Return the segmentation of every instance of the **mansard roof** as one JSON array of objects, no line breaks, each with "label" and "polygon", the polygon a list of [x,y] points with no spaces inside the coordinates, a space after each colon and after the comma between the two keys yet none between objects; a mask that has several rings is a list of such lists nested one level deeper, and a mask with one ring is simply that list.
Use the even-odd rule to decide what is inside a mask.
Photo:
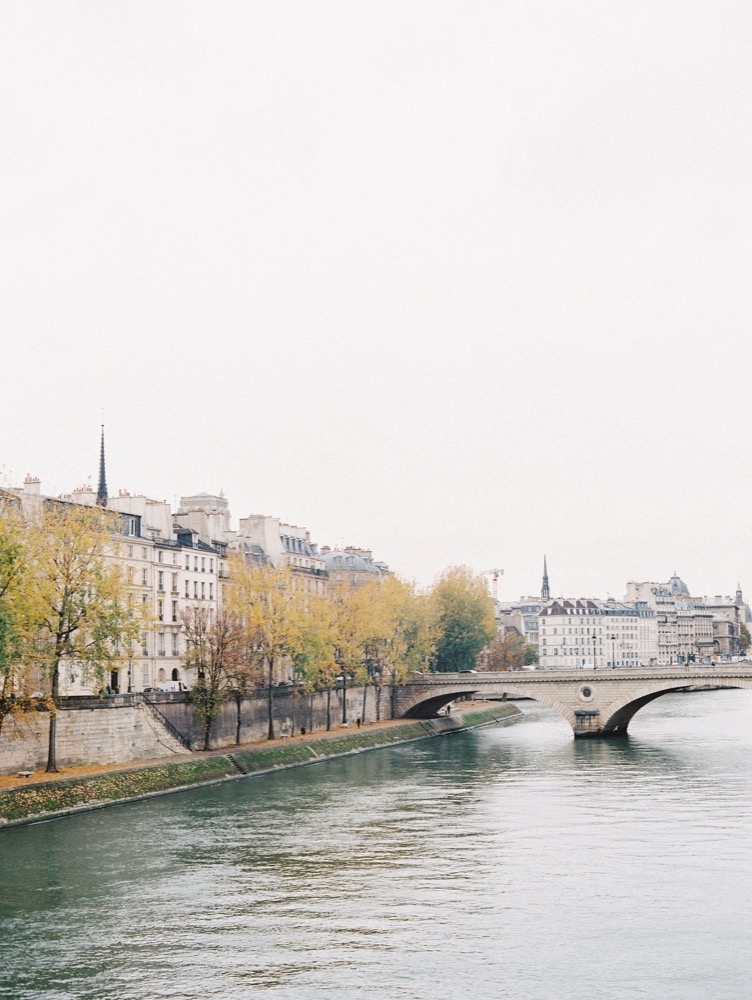
[{"label": "mansard roof", "polygon": [[328,571],[344,570],[377,574],[384,571],[379,565],[374,563],[372,559],[367,559],[358,553],[350,550],[330,550],[321,554]]},{"label": "mansard roof", "polygon": [[596,602],[590,599],[577,599],[573,600],[560,598],[554,600],[542,607],[539,613],[542,616],[589,614],[596,614],[600,613],[600,607]]}]

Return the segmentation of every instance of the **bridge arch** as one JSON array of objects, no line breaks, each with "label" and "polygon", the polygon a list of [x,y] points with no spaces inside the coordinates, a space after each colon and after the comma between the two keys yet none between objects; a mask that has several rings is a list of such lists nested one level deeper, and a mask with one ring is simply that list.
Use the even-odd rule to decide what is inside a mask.
[{"label": "bridge arch", "polygon": [[446,705],[460,697],[474,694],[473,690],[436,693],[434,692],[431,696],[411,704],[407,708],[403,703],[400,715],[405,718],[418,719],[434,718]]},{"label": "bridge arch", "polygon": [[[443,706],[463,696],[483,695],[482,689],[473,687],[459,689],[456,685],[440,691],[432,690],[430,695],[426,696],[423,692],[414,692],[400,704],[400,715],[406,718],[422,719],[434,717]],[[523,684],[505,684],[503,686],[503,696],[513,698],[517,697],[531,699],[546,705],[562,716],[576,732],[577,721],[574,712],[565,702],[557,698],[548,690],[539,686],[527,687]]]},{"label": "bridge arch", "polygon": [[[600,734],[606,736],[626,735],[628,725],[636,713],[642,708],[663,695],[679,691],[686,691],[688,686],[674,680],[670,682],[663,681],[650,683],[605,707],[602,713],[602,729]],[[736,678],[731,679],[721,678],[713,678],[713,687],[729,689],[752,689],[752,679]]]}]

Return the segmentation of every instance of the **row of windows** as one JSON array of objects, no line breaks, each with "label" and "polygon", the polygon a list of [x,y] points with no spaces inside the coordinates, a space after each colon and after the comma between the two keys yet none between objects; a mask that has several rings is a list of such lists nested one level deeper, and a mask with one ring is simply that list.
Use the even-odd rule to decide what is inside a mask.
[{"label": "row of windows", "polygon": [[[576,658],[581,659],[583,663],[593,663],[593,656],[592,651],[581,651],[569,649],[562,650],[560,655],[559,650],[555,649],[542,654],[549,661],[555,658],[567,661],[564,665],[573,665],[572,663]],[[617,665],[626,661],[638,660],[638,655],[636,652],[621,653],[615,661],[607,660],[608,665]],[[596,656],[596,662],[603,662],[603,652],[601,649]]]},{"label": "row of windows", "polygon": [[[147,687],[151,684],[150,675],[150,669],[148,664],[144,663],[142,669],[143,686]],[[160,667],[156,673],[156,683],[159,683],[169,679],[166,674],[165,669]],[[173,668],[171,675],[172,680],[178,680],[180,679],[178,670]]]},{"label": "row of windows", "polygon": [[[193,555],[193,570],[197,572],[214,572],[214,558],[212,557]],[[157,557],[158,563],[162,564],[166,562],[164,550],[158,550]],[[185,570],[191,570],[191,555],[186,553],[185,556]],[[141,558],[145,560],[148,558],[148,549],[141,546]],[[134,558],[134,545],[128,545],[128,558]],[[177,565],[178,561],[178,556],[176,552],[172,552],[171,564]]]},{"label": "row of windows", "polygon": [[[165,575],[163,571],[159,571],[157,578],[157,590],[164,592],[166,588],[165,579]],[[178,593],[178,584],[179,578],[177,573],[171,573],[171,589],[173,593]],[[148,571],[145,567],[141,572],[141,586],[149,586],[148,577]],[[185,580],[186,596],[188,596],[188,592],[189,580]],[[213,591],[214,582],[209,582],[210,591]],[[134,579],[134,583],[138,583],[137,575]],[[194,580],[194,585],[198,582]],[[204,587],[203,581],[201,586]]]},{"label": "row of windows", "polygon": [[[165,645],[165,632],[159,632],[156,636],[156,656],[167,656],[167,649]],[[180,655],[180,651],[179,632],[171,633],[171,654],[174,658]],[[148,633],[143,633],[141,640],[141,649],[143,658],[150,656],[150,638]]]},{"label": "row of windows", "polygon": [[[655,633],[649,628],[622,629],[618,630],[618,636],[623,637],[629,637],[635,639],[639,637],[648,638]],[[578,635],[583,635],[587,636],[593,633],[586,628],[567,628],[561,627],[561,634]],[[558,635],[560,630],[556,627],[551,628],[544,625],[539,632],[544,635]],[[603,630],[599,628],[598,635],[603,635]]]},{"label": "row of windows", "polygon": [[[198,581],[193,581],[193,594],[190,593],[190,581],[185,580],[185,598],[199,600],[207,599],[214,600],[214,586],[211,581],[208,585],[208,595],[205,581],[201,581],[199,586]],[[164,620],[164,600],[157,601],[158,616],[160,620]],[[172,622],[177,621],[178,602],[173,600],[172,602]],[[144,603],[146,603],[146,595],[144,595]]]}]

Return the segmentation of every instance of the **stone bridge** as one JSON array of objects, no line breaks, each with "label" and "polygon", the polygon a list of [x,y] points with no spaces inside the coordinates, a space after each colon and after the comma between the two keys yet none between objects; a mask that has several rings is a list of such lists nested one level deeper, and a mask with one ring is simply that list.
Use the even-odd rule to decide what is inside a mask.
[{"label": "stone bridge", "polygon": [[493,673],[489,672],[421,675],[398,690],[394,714],[398,717],[427,718],[435,716],[439,709],[463,695],[496,699],[521,697],[533,699],[551,707],[568,721],[576,737],[611,737],[625,734],[630,721],[638,710],[663,694],[695,687],[732,688],[752,688],[752,662],[739,662],[730,664],[651,667],[616,669],[578,669],[574,670],[540,669]]}]

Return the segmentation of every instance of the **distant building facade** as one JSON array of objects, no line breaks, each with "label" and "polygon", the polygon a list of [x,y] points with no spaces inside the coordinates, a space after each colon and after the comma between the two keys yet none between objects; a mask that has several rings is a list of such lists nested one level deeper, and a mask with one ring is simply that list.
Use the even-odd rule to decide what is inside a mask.
[{"label": "distant building facade", "polygon": [[527,596],[513,602],[496,602],[496,620],[498,629],[505,631],[514,631],[521,635],[527,643],[533,646],[539,653],[539,615],[544,602],[537,598]]},{"label": "distant building facade", "polygon": [[589,599],[555,599],[543,605],[539,613],[539,661],[541,666],[555,668],[610,668],[656,664],[658,656],[656,618],[654,611],[642,602],[632,605],[619,603],[611,600],[605,602]]},{"label": "distant building facade", "polygon": [[240,519],[237,533],[232,535],[230,545],[232,549],[241,553],[249,562],[261,565],[270,565],[276,568],[287,566],[311,593],[324,593],[326,569],[325,562],[319,553],[317,544],[312,542],[307,528],[285,523],[278,518],[265,515],[250,515]]},{"label": "distant building facade", "polygon": [[332,590],[342,586],[357,587],[370,581],[382,579],[390,573],[386,563],[374,561],[372,550],[347,546],[343,549],[333,549],[325,546],[320,550],[326,571],[327,587]]},{"label": "distant building facade", "polygon": [[658,664],[665,665],[680,663],[703,662],[719,656],[734,656],[740,653],[740,631],[742,623],[752,622],[752,616],[739,587],[733,599],[718,597],[712,600],[692,596],[683,580],[675,573],[667,582],[631,581],[627,584],[626,602],[642,601],[655,611],[658,629]]}]

